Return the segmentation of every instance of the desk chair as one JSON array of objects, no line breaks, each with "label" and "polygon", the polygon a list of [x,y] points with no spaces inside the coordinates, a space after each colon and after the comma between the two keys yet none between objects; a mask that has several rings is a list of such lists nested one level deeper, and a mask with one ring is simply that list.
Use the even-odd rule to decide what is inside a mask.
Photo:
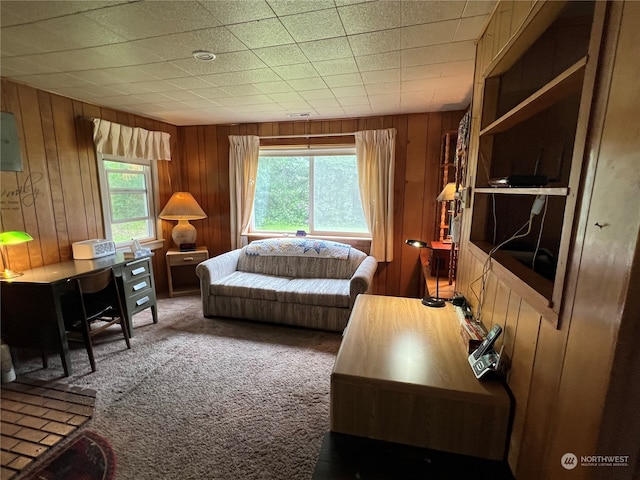
[{"label": "desk chair", "polygon": [[[74,301],[63,304],[63,317],[69,340],[73,340],[80,335],[86,347],[92,371],[96,371],[92,340],[94,336],[99,334],[112,325],[120,324],[127,348],[131,348],[130,344],[128,327],[115,276],[111,267],[100,271],[84,275],[75,279],[75,296]],[[92,324],[101,323],[92,329]]]}]

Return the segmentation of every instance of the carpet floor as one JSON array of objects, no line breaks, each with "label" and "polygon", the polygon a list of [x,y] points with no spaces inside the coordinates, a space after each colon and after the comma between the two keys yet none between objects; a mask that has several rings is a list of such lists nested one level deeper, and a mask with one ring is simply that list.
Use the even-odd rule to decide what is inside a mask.
[{"label": "carpet floor", "polygon": [[85,350],[78,345],[72,352],[73,376],[63,377],[59,357],[50,355],[48,369],[42,369],[39,356],[29,356],[21,350],[15,364],[19,377],[56,380],[97,391],[96,411],[88,427],[109,441],[117,457],[116,479],[159,479],[311,479],[329,421],[330,374],[341,339],[340,334],[244,321],[203,318],[199,296],[158,300],[159,323],[154,325],[148,310],[135,316],[132,348],[128,351],[117,328],[111,335],[96,338],[95,352],[98,371],[91,373]]}]

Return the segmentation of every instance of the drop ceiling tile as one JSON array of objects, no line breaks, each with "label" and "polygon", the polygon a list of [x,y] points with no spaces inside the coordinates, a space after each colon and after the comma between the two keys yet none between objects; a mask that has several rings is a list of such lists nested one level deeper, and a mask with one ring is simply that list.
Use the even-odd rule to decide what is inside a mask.
[{"label": "drop ceiling tile", "polygon": [[348,36],[348,40],[354,55],[359,56],[400,50],[402,45],[400,29],[393,29],[384,31]]},{"label": "drop ceiling tile", "polygon": [[361,104],[363,105],[344,106],[343,109],[346,115],[352,117],[357,117],[372,116],[372,111],[371,106],[367,104]]},{"label": "drop ceiling tile", "polygon": [[487,18],[483,16],[465,18],[461,19],[453,39],[456,42],[469,40],[474,41],[478,38],[487,20]]},{"label": "drop ceiling tile", "polygon": [[321,108],[334,107],[332,108],[340,107],[339,103],[334,97],[330,98],[309,100],[308,101],[309,105],[315,108]]},{"label": "drop ceiling tile", "polygon": [[176,101],[185,102],[196,100],[197,101],[203,101],[202,97],[200,97],[193,93],[189,91],[185,90],[175,90],[171,91],[167,91],[163,92],[166,96]]},{"label": "drop ceiling tile", "polygon": [[92,102],[101,97],[111,97],[117,95],[118,91],[110,87],[104,86],[93,86],[89,88],[85,87],[68,87],[52,89],[53,92],[65,96],[78,99],[86,99]]},{"label": "drop ceiling tile", "polygon": [[167,81],[155,80],[156,81],[142,83],[149,93],[162,93],[180,90],[180,88],[174,84]]},{"label": "drop ceiling tile", "polygon": [[316,113],[324,118],[332,119],[333,118],[342,118],[347,117],[342,107],[338,108],[328,107],[322,107],[320,108],[315,108]]},{"label": "drop ceiling tile", "polygon": [[184,77],[172,79],[165,81],[166,84],[171,86],[172,90],[176,88],[181,89],[188,90],[204,88],[210,88],[212,85],[209,83],[198,77],[192,76],[186,76]]},{"label": "drop ceiling tile", "polygon": [[334,4],[332,0],[316,0],[310,1],[288,0],[267,0],[270,6],[278,16],[283,16],[303,13],[318,10],[334,8]]},{"label": "drop ceiling tile", "polygon": [[36,54],[60,51],[83,47],[82,45],[63,35],[59,35],[44,29],[40,24],[34,25],[21,25],[3,28],[0,31],[0,37],[1,41],[0,45],[3,56],[11,56]]},{"label": "drop ceiling tile", "polygon": [[138,67],[130,66],[132,67],[121,67],[89,70],[73,72],[73,75],[86,81],[98,85],[108,85],[126,83],[148,81],[157,81],[157,78],[144,72]]},{"label": "drop ceiling tile", "polygon": [[484,1],[482,0],[476,0],[472,1],[467,1],[463,14],[463,17],[469,17],[481,15],[485,16],[490,14],[493,10],[496,4],[497,4],[497,0]]},{"label": "drop ceiling tile", "polygon": [[284,80],[293,80],[305,78],[310,78],[319,76],[311,63],[304,63],[300,64],[274,67],[271,69]]},{"label": "drop ceiling tile", "polygon": [[302,97],[308,101],[315,100],[327,99],[336,98],[331,90],[327,88],[322,89],[305,91],[301,91],[300,94]]},{"label": "drop ceiling tile", "polygon": [[344,36],[345,32],[338,14],[334,9],[330,9],[283,17],[281,17],[281,21],[296,42],[304,42]]},{"label": "drop ceiling tile", "polygon": [[262,83],[258,83],[254,85],[261,93],[267,94],[289,92],[295,90],[286,82],[280,79],[280,81],[266,82]]},{"label": "drop ceiling tile", "polygon": [[387,70],[401,67],[401,51],[396,51],[394,52],[390,52],[378,54],[359,56],[356,57],[356,61],[359,69],[362,72],[382,70]]},{"label": "drop ceiling tile", "polygon": [[184,110],[189,107],[183,103],[178,101],[169,101],[167,102],[159,102],[158,101],[157,106],[161,108],[165,111],[178,110]]},{"label": "drop ceiling tile", "polygon": [[[115,44],[94,47],[73,52],[86,53],[90,55],[103,55],[108,58],[108,64],[101,65],[103,68],[134,65],[158,62],[162,60],[148,50],[141,46],[128,41],[127,43]],[[74,57],[77,54],[73,53]]]},{"label": "drop ceiling tile", "polygon": [[222,106],[231,107],[245,105],[256,105],[272,103],[271,99],[266,95],[254,95],[250,96],[232,97],[219,98],[215,99],[215,102]]},{"label": "drop ceiling tile", "polygon": [[449,50],[447,56],[447,62],[451,62],[467,60],[472,60],[475,58],[476,48],[475,42],[471,41],[465,41],[463,42],[454,42],[449,45]]},{"label": "drop ceiling tile", "polygon": [[54,88],[73,87],[75,88],[87,85],[87,82],[83,80],[64,73],[49,73],[47,74],[20,76],[14,77],[17,82],[28,84],[37,88],[45,89],[49,90]]},{"label": "drop ceiling tile", "polygon": [[73,39],[74,47],[87,47],[124,42],[128,39],[103,26],[85,15],[74,15],[49,19],[39,23],[38,25],[49,32],[49,38],[58,36],[62,31],[65,37]]},{"label": "drop ceiling tile", "polygon": [[374,31],[396,28],[401,26],[401,1],[386,0],[388,1],[369,3],[362,3],[344,6],[338,8],[339,14],[348,35],[352,35]]},{"label": "drop ceiling tile", "polygon": [[401,93],[418,93],[423,91],[428,88],[433,88],[432,86],[435,79],[422,79],[418,80],[410,80],[401,82]]},{"label": "drop ceiling tile", "polygon": [[428,0],[422,0],[420,1],[411,1],[402,3],[402,26],[407,26],[425,23],[441,22],[447,20],[461,18],[466,2],[462,1],[452,1],[446,0],[442,1]]},{"label": "drop ceiling tile", "polygon": [[339,87],[331,89],[335,97],[339,99],[341,98],[354,97],[366,96],[366,91],[363,86],[348,86],[344,87]]},{"label": "drop ceiling tile", "polygon": [[96,63],[104,68],[122,66],[124,65],[107,55],[99,51],[94,48],[82,50],[75,50],[71,52],[59,52],[31,55],[28,59],[43,66],[59,71],[66,71],[89,70],[96,67]]},{"label": "drop ceiling tile", "polygon": [[446,59],[448,49],[448,45],[444,44],[442,45],[438,45],[423,47],[408,49],[402,51],[402,63],[403,67],[422,65],[427,65],[439,63],[443,63]]},{"label": "drop ceiling tile", "polygon": [[424,24],[401,28],[401,42],[402,48],[412,48],[447,43],[452,41],[458,27],[459,19],[434,23]]},{"label": "drop ceiling tile", "polygon": [[201,5],[205,8],[224,25],[247,22],[257,20],[275,17],[274,13],[265,0],[243,0],[240,2],[237,0],[215,0],[213,1],[200,1]]},{"label": "drop ceiling tile", "polygon": [[196,50],[206,50],[214,52],[218,56],[223,53],[247,50],[247,47],[240,41],[225,27],[217,27],[198,31],[174,34],[153,38],[138,40],[130,43],[134,45],[142,47],[151,52],[164,61],[188,58],[192,58],[192,52]]},{"label": "drop ceiling tile", "polygon": [[168,62],[159,62],[157,63],[153,63],[141,65],[137,66],[140,70],[156,78],[161,80],[165,80],[183,77],[186,75],[186,72],[182,69]]},{"label": "drop ceiling tile", "polygon": [[443,65],[442,77],[448,76],[467,75],[471,81],[473,78],[474,64],[474,60],[466,60],[464,61],[452,62],[448,62]]},{"label": "drop ceiling tile", "polygon": [[221,98],[230,97],[231,95],[220,88],[212,86],[209,87],[201,89],[195,89],[191,92],[199,96],[207,99],[211,99],[216,100],[214,99]]},{"label": "drop ceiling tile", "polygon": [[201,97],[197,97],[196,99],[192,100],[186,100],[182,101],[187,107],[199,109],[216,107],[218,106],[213,100],[209,100]]},{"label": "drop ceiling tile", "polygon": [[400,103],[400,92],[395,93],[377,94],[368,96],[371,105],[376,106],[394,106],[399,107]]},{"label": "drop ceiling tile", "polygon": [[288,80],[287,82],[293,90],[300,92],[312,90],[316,90],[326,88],[326,84],[321,77],[312,77],[310,78],[296,79],[292,80]]},{"label": "drop ceiling tile", "polygon": [[174,33],[198,30],[218,26],[219,22],[201,5],[197,2],[171,1],[153,2],[134,2],[87,12],[83,14],[122,36],[130,40],[161,36]]},{"label": "drop ceiling tile", "polygon": [[226,27],[242,42],[249,48],[260,48],[294,43],[293,39],[281,23],[280,19],[274,18],[255,21],[232,25]]},{"label": "drop ceiling tile", "polygon": [[289,103],[298,102],[306,104],[306,101],[296,92],[286,92],[282,93],[278,93],[270,94],[269,97],[275,102],[281,104],[289,102]]},{"label": "drop ceiling tile", "polygon": [[398,69],[382,70],[378,71],[364,72],[361,73],[361,77],[365,85],[370,84],[382,83],[397,82],[401,81],[401,71],[398,67]]},{"label": "drop ceiling tile", "polygon": [[358,66],[353,57],[334,60],[320,61],[314,63],[316,70],[320,75],[324,76],[328,75],[349,74],[358,73]]},{"label": "drop ceiling tile", "polygon": [[222,86],[222,90],[230,94],[230,96],[257,95],[261,95],[264,93],[252,85],[228,85],[223,87]]},{"label": "drop ceiling tile", "polygon": [[17,23],[29,23],[60,16],[73,14],[94,9],[100,9],[120,4],[126,4],[126,0],[116,1],[95,1],[87,2],[86,0],[72,1],[32,1],[26,2],[22,0],[13,1],[5,0],[0,3],[2,26],[3,27]]},{"label": "drop ceiling tile", "polygon": [[143,83],[125,83],[121,84],[114,84],[110,86],[120,94],[129,95],[134,95],[142,93],[149,93],[149,91]]},{"label": "drop ceiling tile", "polygon": [[290,44],[288,45],[283,45],[257,49],[253,52],[267,65],[271,67],[278,66],[288,65],[307,62],[307,58],[297,44]]},{"label": "drop ceiling tile", "polygon": [[199,61],[194,58],[190,58],[171,61],[172,64],[194,75],[202,75],[240,71],[247,70],[256,70],[261,69],[268,70],[263,62],[250,50],[226,53],[218,55],[216,59],[212,61]]},{"label": "drop ceiling tile", "polygon": [[344,74],[340,75],[324,76],[323,79],[326,84],[330,88],[335,90],[336,87],[341,87],[362,86],[363,84],[362,80],[359,73],[352,74]]},{"label": "drop ceiling tile", "polygon": [[161,93],[149,92],[151,93],[144,93],[131,96],[145,103],[156,103],[170,101],[170,98]]},{"label": "drop ceiling tile", "polygon": [[441,77],[444,63],[438,64],[417,66],[413,67],[409,67],[403,68],[401,76],[403,81],[417,80],[421,79],[436,78]]},{"label": "drop ceiling tile", "polygon": [[250,70],[237,72],[232,72],[201,76],[200,78],[208,83],[216,86],[237,85],[242,85],[273,82],[274,81],[279,81],[280,79],[275,73],[268,69],[258,69],[254,70]]},{"label": "drop ceiling tile", "polygon": [[346,58],[352,57],[352,50],[346,37],[337,37],[335,38],[299,43],[301,49],[306,56],[308,60],[313,62]]},{"label": "drop ceiling tile", "polygon": [[312,108],[309,104],[302,100],[298,101],[284,102],[278,102],[278,105],[289,113],[307,113]]},{"label": "drop ceiling tile", "polygon": [[17,73],[14,74],[23,75],[27,75],[45,73],[56,72],[60,70],[54,66],[48,66],[36,61],[33,61],[27,57],[19,57],[5,58],[3,57],[1,61],[1,71],[2,75],[7,75],[9,69]]},{"label": "drop ceiling tile", "polygon": [[400,87],[400,82],[390,82],[388,83],[381,83],[365,85],[366,92],[370,96],[377,96],[389,94],[399,94],[401,90]]}]

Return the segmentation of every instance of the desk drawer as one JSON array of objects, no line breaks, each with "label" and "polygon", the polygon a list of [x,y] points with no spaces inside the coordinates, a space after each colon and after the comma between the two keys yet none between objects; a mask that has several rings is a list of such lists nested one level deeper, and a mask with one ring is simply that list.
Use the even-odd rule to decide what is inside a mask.
[{"label": "desk drawer", "polygon": [[129,281],[124,283],[124,293],[127,298],[133,295],[137,295],[141,293],[149,290],[152,288],[151,277],[148,275],[139,278],[136,277]]},{"label": "desk drawer", "polygon": [[170,266],[183,265],[196,265],[202,262],[208,258],[208,252],[204,251],[196,251],[192,252],[183,252],[178,255],[167,255],[167,261]]},{"label": "desk drawer", "polygon": [[153,305],[155,305],[155,292],[152,290],[148,290],[137,294],[129,296],[126,300],[127,306],[131,314],[132,315]]},{"label": "desk drawer", "polygon": [[123,266],[122,271],[123,280],[127,282],[146,276],[150,276],[150,269],[149,260],[144,260],[127,264]]}]

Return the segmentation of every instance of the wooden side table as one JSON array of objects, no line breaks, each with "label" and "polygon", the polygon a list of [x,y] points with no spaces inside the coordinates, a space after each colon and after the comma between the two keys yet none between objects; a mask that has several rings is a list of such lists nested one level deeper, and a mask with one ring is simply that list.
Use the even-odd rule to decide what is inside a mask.
[{"label": "wooden side table", "polygon": [[209,255],[207,247],[202,246],[193,251],[182,252],[177,249],[170,249],[166,254],[167,274],[168,278],[169,294],[170,297],[199,293],[199,280],[195,272],[196,265],[207,259]]}]

